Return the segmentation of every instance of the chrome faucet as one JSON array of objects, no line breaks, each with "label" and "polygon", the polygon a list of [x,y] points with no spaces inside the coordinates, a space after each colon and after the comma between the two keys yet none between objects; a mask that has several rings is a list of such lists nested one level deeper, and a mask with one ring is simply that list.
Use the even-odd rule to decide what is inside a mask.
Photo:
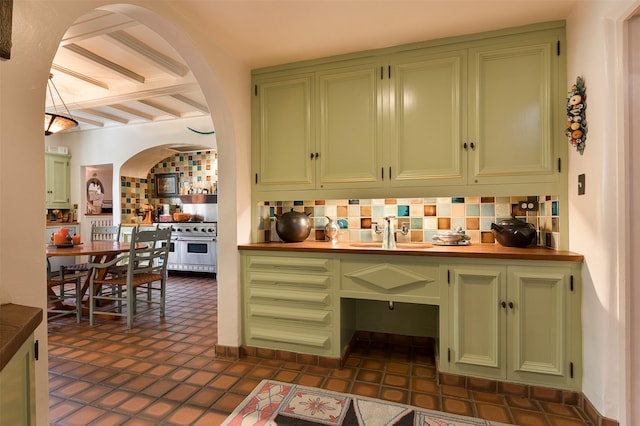
[{"label": "chrome faucet", "polygon": [[387,216],[383,218],[387,222],[385,227],[380,228],[377,222],[372,222],[372,225],[374,225],[374,232],[378,234],[383,233],[382,248],[385,249],[392,249],[396,248],[395,233],[399,232],[404,235],[407,235],[409,228],[409,222],[403,222],[400,230],[394,230],[394,222],[391,220],[396,218],[396,216]]}]

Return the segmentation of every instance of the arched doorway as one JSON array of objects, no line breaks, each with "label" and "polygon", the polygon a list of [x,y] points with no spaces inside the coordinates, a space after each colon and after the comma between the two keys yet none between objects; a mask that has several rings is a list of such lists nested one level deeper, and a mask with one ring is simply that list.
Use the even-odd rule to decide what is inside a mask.
[{"label": "arched doorway", "polygon": [[[230,104],[227,100],[231,97],[245,97],[244,90],[249,79],[249,73],[239,65],[228,62],[234,71],[241,70],[246,71],[240,79],[235,75],[231,79],[229,70],[222,70],[220,78],[210,65],[215,62],[216,53],[208,52],[204,55],[180,29],[152,11],[128,5],[116,5],[105,8],[122,13],[126,13],[156,30],[162,30],[163,35],[175,45],[191,68],[206,95],[219,141],[218,149],[220,153],[220,179],[223,184],[218,197],[221,203],[220,220],[228,231],[219,237],[219,243],[221,254],[220,264],[224,264],[226,268],[218,272],[218,281],[226,280],[224,289],[220,288],[218,301],[229,300],[220,310],[219,337],[227,340],[221,344],[235,346],[239,345],[238,266],[237,246],[239,233],[235,232],[241,222],[246,230],[243,242],[249,239],[249,197],[243,198],[249,191],[237,191],[238,186],[249,187],[247,170],[249,165],[249,109],[248,100]],[[86,157],[85,164],[95,164],[104,163],[104,153],[95,150],[97,144],[106,142],[98,136],[95,140],[84,146]],[[119,175],[118,168],[139,149],[151,147],[152,142],[134,149],[130,146],[125,147],[114,167],[114,177]],[[81,136],[71,134],[65,135],[66,143],[80,145]],[[206,45],[206,40],[200,40],[199,47]],[[160,4],[159,8],[168,8]]]}]

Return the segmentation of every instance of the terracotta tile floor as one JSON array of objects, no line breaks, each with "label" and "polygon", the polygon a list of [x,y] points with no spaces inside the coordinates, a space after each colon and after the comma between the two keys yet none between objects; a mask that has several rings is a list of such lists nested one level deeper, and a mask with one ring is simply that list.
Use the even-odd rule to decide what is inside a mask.
[{"label": "terracotta tile floor", "polygon": [[282,361],[246,358],[236,361],[214,358],[214,348],[217,336],[217,297],[215,280],[209,276],[171,273],[167,293],[167,313],[164,320],[160,320],[156,312],[135,321],[133,330],[127,331],[123,320],[101,319],[92,328],[85,317],[80,325],[71,317],[49,322],[49,337],[50,418],[53,425],[218,425],[262,379],[266,378],[390,400],[422,407],[521,425],[588,425],[585,414],[575,407],[492,393],[474,392],[451,386],[439,386],[435,380],[435,366],[433,358],[425,348],[363,344],[355,348],[343,369],[329,369]]}]

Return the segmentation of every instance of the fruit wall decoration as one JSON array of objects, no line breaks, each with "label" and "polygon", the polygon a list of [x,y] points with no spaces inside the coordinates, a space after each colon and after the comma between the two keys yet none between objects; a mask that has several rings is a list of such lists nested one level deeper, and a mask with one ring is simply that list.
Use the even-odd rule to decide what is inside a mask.
[{"label": "fruit wall decoration", "polygon": [[568,93],[567,104],[567,127],[565,133],[573,147],[575,147],[580,154],[584,153],[587,132],[586,109],[586,91],[584,79],[580,76],[578,76],[574,85],[572,85]]}]

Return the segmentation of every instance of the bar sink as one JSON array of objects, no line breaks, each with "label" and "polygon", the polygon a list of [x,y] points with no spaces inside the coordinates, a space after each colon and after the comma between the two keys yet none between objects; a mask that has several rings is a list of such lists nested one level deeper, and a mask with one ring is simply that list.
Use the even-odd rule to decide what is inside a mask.
[{"label": "bar sink", "polygon": [[[431,248],[434,246],[430,243],[396,243],[396,250],[417,250]],[[374,248],[382,249],[382,242],[353,242],[348,245],[355,248],[365,248],[376,249]],[[393,248],[389,250],[394,250]]]}]

